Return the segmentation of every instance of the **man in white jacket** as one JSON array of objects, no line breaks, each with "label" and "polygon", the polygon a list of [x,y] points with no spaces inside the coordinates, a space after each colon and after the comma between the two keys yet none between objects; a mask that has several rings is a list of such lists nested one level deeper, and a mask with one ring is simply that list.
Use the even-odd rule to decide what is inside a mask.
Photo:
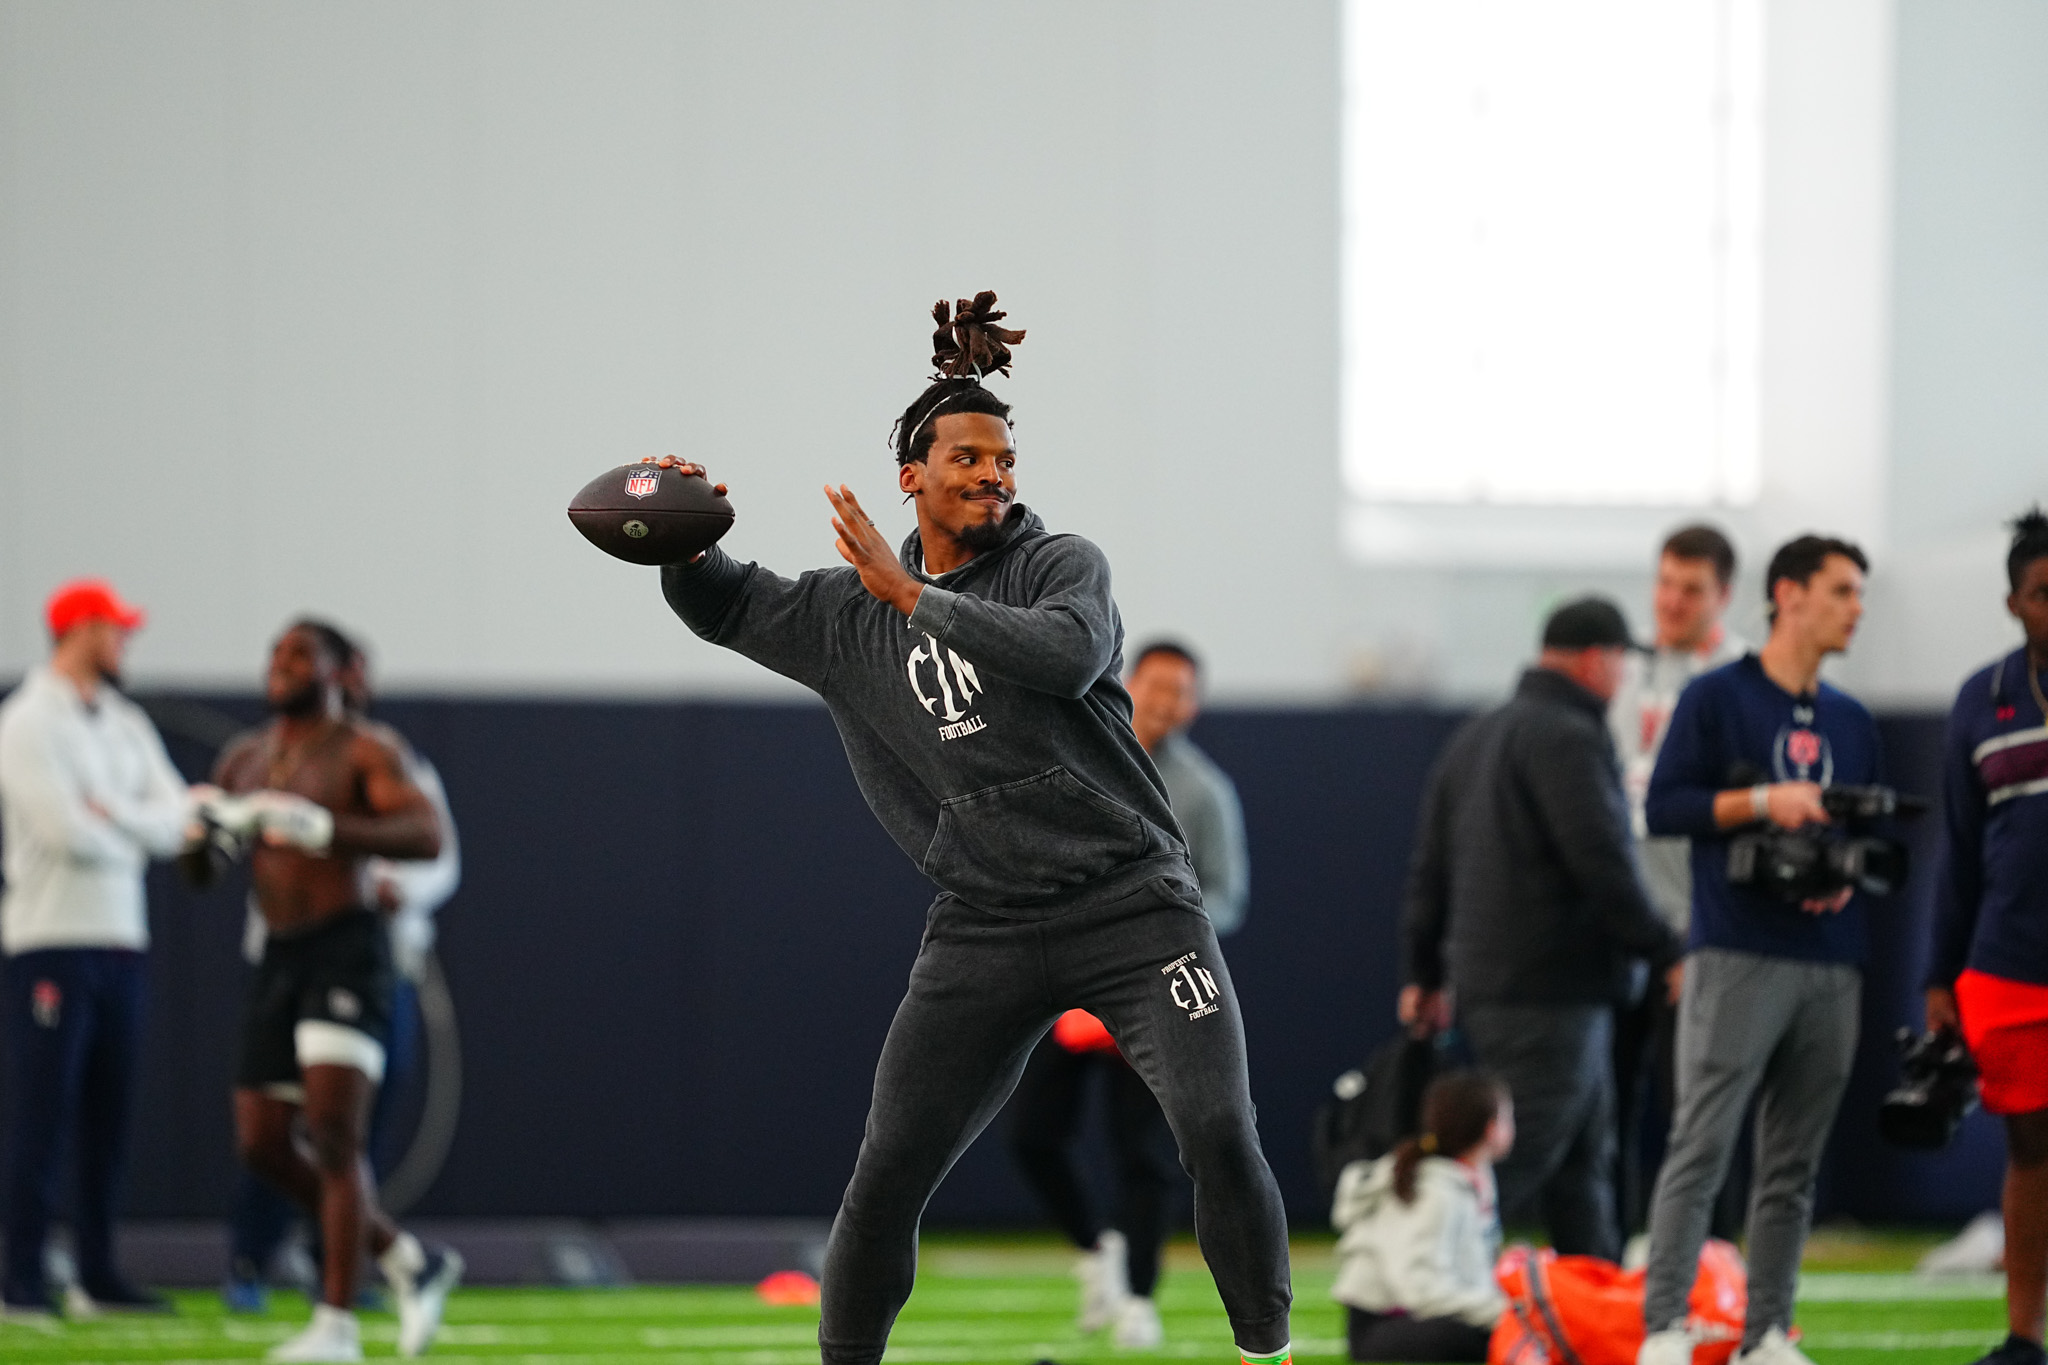
[{"label": "man in white jacket", "polygon": [[[1748,645],[1724,626],[1738,561],[1729,537],[1712,525],[1692,524],[1675,529],[1660,546],[1653,599],[1654,647],[1625,660],[1622,681],[1606,715],[1622,770],[1640,871],[1653,906],[1681,937],[1688,933],[1691,903],[1690,839],[1649,835],[1644,808],[1648,788],[1679,694],[1698,675],[1744,656]],[[1666,991],[1651,988],[1633,1004],[1616,1008],[1613,1048],[1617,1118],[1616,1205],[1625,1237],[1639,1234],[1647,1223],[1649,1195],[1658,1175],[1658,1162],[1645,1154],[1645,1131],[1658,1134],[1649,1146],[1661,1154],[1674,1106],[1677,1005]],[[1716,1204],[1712,1232],[1727,1240],[1739,1240],[1748,1181],[1739,1161]]]},{"label": "man in white jacket", "polygon": [[9,1046],[8,1167],[4,1301],[8,1315],[48,1315],[54,1311],[43,1262],[67,1136],[77,1188],[72,1241],[80,1279],[72,1310],[164,1311],[167,1301],[129,1282],[114,1265],[113,1228],[144,1017],[148,929],[142,882],[148,860],[178,853],[187,821],[188,793],[145,713],[116,690],[125,644],[144,616],[101,581],[65,584],[47,602],[46,618],[54,643],[50,664],[31,673],[0,708],[0,837],[4,837],[6,889],[0,900],[0,948],[7,958],[1,1010]]}]

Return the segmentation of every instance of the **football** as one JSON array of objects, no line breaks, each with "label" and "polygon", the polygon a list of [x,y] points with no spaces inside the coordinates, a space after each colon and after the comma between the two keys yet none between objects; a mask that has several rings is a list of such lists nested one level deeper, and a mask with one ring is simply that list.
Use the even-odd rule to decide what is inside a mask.
[{"label": "football", "polygon": [[654,566],[686,561],[716,543],[734,523],[734,509],[706,478],[641,461],[608,471],[589,482],[570,502],[567,514],[574,525],[593,545],[616,558],[636,564]]}]

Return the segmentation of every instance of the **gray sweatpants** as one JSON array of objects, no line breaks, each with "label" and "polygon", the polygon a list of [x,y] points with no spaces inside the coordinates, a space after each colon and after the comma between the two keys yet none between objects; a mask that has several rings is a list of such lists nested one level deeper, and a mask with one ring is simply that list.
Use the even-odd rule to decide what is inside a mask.
[{"label": "gray sweatpants", "polygon": [[1196,1234],[1241,1348],[1268,1353],[1287,1343],[1290,1289],[1286,1222],[1279,1192],[1261,1151],[1249,1092],[1243,1029],[1230,979],[1207,916],[1169,896],[1146,896],[1041,922],[1003,919],[946,898],[934,905],[906,993],[882,1049],[863,1144],[828,1243],[822,1282],[821,1348],[824,1365],[871,1365],[880,1360],[893,1322],[914,1285],[920,1214],[942,1178],[1009,1097],[1034,1046],[1060,1012],[1081,1007],[1098,1015],[1160,1102],[1195,1186]]},{"label": "gray sweatpants", "polygon": [[1682,1323],[1716,1194],[1724,1180],[1751,1096],[1757,1096],[1753,1181],[1747,1229],[1749,1282],[1744,1348],[1756,1345],[1771,1328],[1789,1328],[1819,1162],[1850,1074],[1858,1032],[1861,974],[1854,966],[1803,961],[1704,947],[1688,958],[1677,1031],[1677,1111],[1651,1209],[1645,1328],[1656,1332]]}]

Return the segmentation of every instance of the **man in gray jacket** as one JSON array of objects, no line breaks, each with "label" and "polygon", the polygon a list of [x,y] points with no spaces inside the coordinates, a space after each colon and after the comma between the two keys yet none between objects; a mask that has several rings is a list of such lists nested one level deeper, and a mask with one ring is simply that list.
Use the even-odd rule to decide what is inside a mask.
[{"label": "man in gray jacket", "polygon": [[1445,1027],[1454,1011],[1481,1064],[1505,1078],[1514,1096],[1520,1137],[1498,1172],[1502,1219],[1540,1215],[1558,1251],[1617,1258],[1622,1248],[1613,1202],[1614,1096],[1610,1057],[1613,1009],[1629,997],[1636,960],[1646,958],[1676,996],[1680,942],[1649,903],[1638,873],[1620,774],[1604,718],[1631,644],[1620,610],[1604,599],[1586,598],[1560,607],[1546,623],[1538,666],[1525,672],[1511,701],[1470,721],[1454,735],[1430,778],[1412,863],[1404,921],[1407,982],[1399,1008],[1403,1021],[1421,1030]]},{"label": "man in gray jacket", "polygon": [[948,373],[913,402],[896,429],[900,489],[915,506],[918,528],[893,550],[847,488],[827,489],[844,568],[810,571],[791,581],[715,550],[661,572],[667,601],[694,632],[818,691],[833,714],[860,789],[880,822],[939,888],[906,994],[884,1044],[862,1147],[827,1246],[819,1343],[826,1365],[874,1365],[914,1281],[918,1219],[933,1189],[1007,1098],[1040,1035],[1069,1007],[1094,1012],[1160,1099],[1197,1189],[1199,1238],[1246,1361],[1287,1360],[1289,1286],[1284,1210],[1255,1133],[1239,1009],[1167,794],[1131,727],[1131,703],[1119,679],[1122,630],[1101,551],[1081,537],[1054,534],[1018,503],[1008,407],[979,383],[980,373],[1008,369],[989,294],[941,325],[937,362]]},{"label": "man in gray jacket", "polygon": [[[1081,1282],[1080,1330],[1111,1326],[1118,1347],[1152,1350],[1164,1342],[1154,1297],[1168,1221],[1174,1155],[1165,1117],[1150,1089],[1083,1010],[1070,1011],[1037,1047],[1012,1100],[1011,1149],[1019,1170],[1061,1230],[1083,1254],[1075,1273]],[[1233,933],[1244,921],[1250,877],[1241,801],[1232,780],[1185,734],[1200,711],[1200,664],[1183,644],[1161,640],[1140,648],[1127,679],[1134,732],[1157,768],[1198,878],[1203,907],[1220,939]],[[1107,1226],[1098,1218],[1071,1152],[1095,1072],[1102,1073],[1107,1124],[1119,1188],[1115,1225]]]}]

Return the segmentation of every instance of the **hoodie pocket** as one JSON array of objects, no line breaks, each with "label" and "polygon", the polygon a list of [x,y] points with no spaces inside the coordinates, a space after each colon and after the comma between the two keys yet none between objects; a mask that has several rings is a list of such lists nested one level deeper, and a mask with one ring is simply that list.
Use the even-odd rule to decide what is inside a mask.
[{"label": "hoodie pocket", "polygon": [[1082,783],[1061,765],[1039,774],[942,801],[938,825],[923,862],[923,871],[939,885],[973,905],[997,908],[1021,906],[1073,889],[1142,856],[1147,845],[1141,816]]}]

